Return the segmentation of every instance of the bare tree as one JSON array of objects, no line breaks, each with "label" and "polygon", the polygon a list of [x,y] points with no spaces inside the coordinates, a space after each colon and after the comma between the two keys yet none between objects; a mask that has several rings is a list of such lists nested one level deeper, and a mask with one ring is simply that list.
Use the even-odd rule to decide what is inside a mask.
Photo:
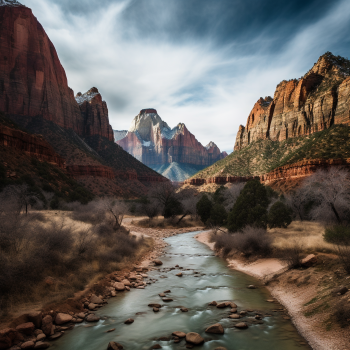
[{"label": "bare tree", "polygon": [[239,184],[234,184],[230,187],[224,192],[224,196],[225,200],[223,204],[224,204],[226,211],[230,211],[234,205],[243,188],[244,188],[245,183],[237,183]]},{"label": "bare tree", "polygon": [[347,170],[336,167],[333,167],[328,170],[319,170],[307,180],[305,185],[309,187],[308,193],[313,194],[313,200],[317,203],[312,210],[312,215],[315,219],[335,221],[341,224],[347,220],[349,216],[350,200],[350,174]]},{"label": "bare tree", "polygon": [[153,201],[146,198],[141,205],[141,210],[142,214],[146,215],[150,220],[157,216],[159,213],[159,206],[153,199]]},{"label": "bare tree", "polygon": [[293,212],[295,217],[299,218],[302,221],[306,219],[306,217],[305,208],[308,203],[312,197],[312,194],[310,194],[310,190],[307,185],[303,187],[299,188],[290,193],[285,196],[286,200],[286,204],[291,208]]},{"label": "bare tree", "polygon": [[127,206],[124,202],[117,200],[109,198],[108,198],[101,200],[101,206],[114,220],[114,229],[116,230],[120,228],[125,215],[129,212],[129,210]]},{"label": "bare tree", "polygon": [[25,209],[25,213],[28,214],[28,207],[33,204],[38,200],[38,198],[37,194],[28,187],[28,185],[24,184],[22,185],[11,185],[6,187],[3,191],[2,196],[9,197],[13,199],[16,204],[16,208],[14,208],[15,210],[20,212]]}]

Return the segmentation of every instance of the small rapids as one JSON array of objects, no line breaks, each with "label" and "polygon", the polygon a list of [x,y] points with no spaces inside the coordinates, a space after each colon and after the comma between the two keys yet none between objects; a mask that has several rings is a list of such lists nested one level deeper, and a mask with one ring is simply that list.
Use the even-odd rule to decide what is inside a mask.
[{"label": "small rapids", "polygon": [[[167,238],[168,247],[165,254],[160,258],[163,262],[162,267],[148,272],[149,278],[158,280],[144,289],[133,289],[129,292],[118,293],[117,297],[108,300],[108,304],[95,313],[103,318],[97,323],[93,324],[82,323],[75,326],[74,330],[68,332],[53,344],[52,349],[59,350],[106,350],[109,341],[115,341],[123,345],[125,350],[147,350],[156,344],[162,345],[162,349],[185,349],[185,340],[175,344],[171,337],[171,333],[177,331],[198,333],[207,341],[196,349],[213,350],[221,345],[229,350],[301,350],[310,348],[296,330],[290,320],[284,318],[286,315],[279,304],[271,304],[265,300],[272,298],[269,293],[255,278],[228,268],[224,260],[215,256],[209,248],[194,238],[199,232],[191,232]],[[230,308],[221,309],[207,305],[214,301],[234,301],[238,306],[238,312],[242,310],[253,310],[239,320],[249,323],[249,329],[241,330],[234,328],[235,321],[229,318]],[[207,327],[219,321],[225,329],[225,334],[221,335],[204,333]],[[174,300],[166,303],[157,295],[169,289],[172,291],[167,295]],[[158,313],[154,313],[151,307],[147,306],[151,303],[159,303],[163,305]],[[255,310],[267,316],[260,321],[255,320]],[[123,323],[130,317],[136,321],[129,326]],[[252,284],[257,285],[258,289],[248,289],[247,286]],[[181,307],[188,308],[188,312],[181,312]],[[157,340],[161,337],[169,337],[170,340]],[[114,332],[106,333],[110,328],[115,328]],[[177,265],[184,269],[172,269]],[[181,271],[182,277],[175,276]]]}]

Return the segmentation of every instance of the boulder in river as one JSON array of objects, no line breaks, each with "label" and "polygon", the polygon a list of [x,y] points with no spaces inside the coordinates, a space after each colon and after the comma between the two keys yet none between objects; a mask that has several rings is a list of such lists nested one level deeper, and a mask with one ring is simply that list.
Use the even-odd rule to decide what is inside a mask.
[{"label": "boulder in river", "polygon": [[100,319],[100,317],[93,314],[91,314],[87,316],[86,319],[87,322],[98,322]]},{"label": "boulder in river", "polygon": [[122,345],[118,343],[114,342],[110,342],[108,345],[107,350],[122,350],[124,349]]},{"label": "boulder in river", "polygon": [[186,333],[180,331],[176,331],[172,333],[172,335],[177,337],[180,338],[184,338],[186,337]]},{"label": "boulder in river", "polygon": [[128,319],[123,323],[128,324],[132,324],[134,321],[134,319],[130,318]]},{"label": "boulder in river", "polygon": [[188,312],[188,309],[186,308],[181,308],[180,311],[183,312]]},{"label": "boulder in river", "polygon": [[218,303],[215,301],[210,302],[208,305],[211,306],[217,306]]},{"label": "boulder in river", "polygon": [[229,315],[229,318],[234,319],[239,319],[240,317],[240,315],[236,314],[233,314]]},{"label": "boulder in river", "polygon": [[184,275],[180,272],[181,273],[176,274],[176,276],[181,277]]},{"label": "boulder in river", "polygon": [[251,289],[256,289],[256,286],[254,285],[250,285],[246,288]]},{"label": "boulder in river", "polygon": [[120,282],[117,282],[113,284],[113,288],[114,287],[116,291],[123,291],[125,290],[125,286],[124,284]]},{"label": "boulder in river", "polygon": [[218,308],[225,308],[229,305],[226,304],[226,302],[223,302],[218,304],[215,306]]},{"label": "boulder in river", "polygon": [[244,322],[240,322],[236,324],[233,326],[239,329],[247,329],[248,327],[248,325]]},{"label": "boulder in river", "polygon": [[204,331],[207,333],[220,334],[224,334],[224,330],[223,326],[219,323],[216,323],[216,324],[210,326]]},{"label": "boulder in river", "polygon": [[161,299],[165,302],[170,302],[174,300],[171,298],[166,297]]},{"label": "boulder in river", "polygon": [[204,340],[198,333],[192,332],[190,332],[186,334],[186,341],[191,344],[198,345],[202,344],[204,341]]},{"label": "boulder in river", "polygon": [[162,307],[162,305],[157,303],[151,303],[149,304],[148,305],[148,306],[154,308],[158,308],[158,309]]},{"label": "boulder in river", "polygon": [[159,266],[163,265],[163,262],[160,260],[153,260],[153,261],[155,265]]}]

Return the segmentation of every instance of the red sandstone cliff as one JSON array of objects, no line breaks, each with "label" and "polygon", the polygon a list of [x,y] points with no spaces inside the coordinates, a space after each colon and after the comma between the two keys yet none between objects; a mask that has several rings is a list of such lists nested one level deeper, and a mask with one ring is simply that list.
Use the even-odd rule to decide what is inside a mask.
[{"label": "red sandstone cliff", "polygon": [[82,119],[78,105],[75,101],[73,91],[68,87],[66,75],[54,47],[43,28],[34,16],[31,10],[24,6],[0,6],[0,111],[13,115],[40,116],[52,121],[64,128],[71,128],[79,134],[82,134]]},{"label": "red sandstone cliff", "polygon": [[212,141],[206,148],[197,140],[193,134],[189,132],[185,125],[181,123],[172,129],[160,118],[155,109],[145,109],[140,111],[139,115],[135,117],[129,130],[124,138],[116,141],[123,149],[148,166],[171,163],[175,162],[185,164],[190,164],[204,166],[208,166],[227,156],[226,152],[221,153],[218,147]]},{"label": "red sandstone cliff", "polygon": [[350,61],[334,56],[330,53],[325,53],[318,61],[310,71],[301,79],[281,82],[277,87],[273,99],[269,97],[264,99],[260,98],[249,115],[246,127],[241,125],[238,132],[234,149],[238,150],[257,140],[266,139],[281,141],[291,137],[304,136],[328,128],[334,124],[343,124],[350,125]]},{"label": "red sandstone cliff", "polygon": [[46,161],[46,162],[57,166],[65,170],[65,160],[57,154],[51,146],[39,135],[31,135],[27,133],[2,125],[0,125],[0,145],[10,148],[14,148],[18,150],[23,151],[24,153],[41,161]]},{"label": "red sandstone cliff", "polygon": [[109,123],[108,110],[106,102],[102,100],[102,97],[97,88],[94,87],[84,94],[78,93],[75,99],[79,105],[82,117],[84,121],[84,127],[83,134],[91,136],[95,135],[99,135],[106,138],[111,141],[115,140],[114,139],[113,131],[111,126]]}]

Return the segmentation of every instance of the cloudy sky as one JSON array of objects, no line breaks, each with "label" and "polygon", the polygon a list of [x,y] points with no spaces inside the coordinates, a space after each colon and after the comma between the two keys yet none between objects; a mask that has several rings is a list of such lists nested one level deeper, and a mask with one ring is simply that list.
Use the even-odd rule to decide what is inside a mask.
[{"label": "cloudy sky", "polygon": [[114,129],[128,129],[134,116],[143,108],[156,108],[160,116],[172,127],[182,121],[203,145],[214,140],[222,150],[232,151],[238,126],[244,124],[255,102],[261,97],[273,95],[276,85],[283,79],[298,78],[307,72],[322,54],[327,51],[350,58],[350,0],[113,0],[20,0],[20,2],[31,8],[54,44],[67,74],[69,84],[75,92],[84,92],[94,86],[99,89],[109,108],[110,121]]}]

